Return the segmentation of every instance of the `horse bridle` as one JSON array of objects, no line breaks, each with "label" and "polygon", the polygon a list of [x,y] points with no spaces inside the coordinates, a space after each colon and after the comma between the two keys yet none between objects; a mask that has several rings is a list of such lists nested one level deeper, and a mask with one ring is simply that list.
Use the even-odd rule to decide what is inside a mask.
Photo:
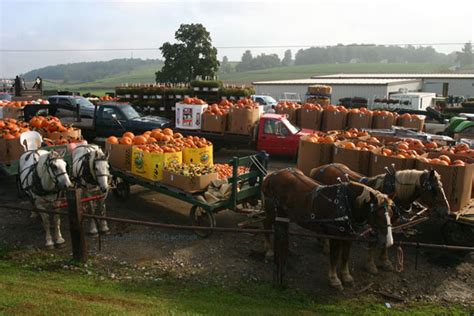
[{"label": "horse bridle", "polygon": [[56,174],[53,169],[54,169],[57,167],[53,165],[53,162],[59,160],[63,158],[59,157],[51,157],[52,153],[51,151],[45,163],[46,170],[49,175],[53,181],[54,185],[55,183],[56,188],[58,188],[59,181],[59,177],[66,175],[67,175],[67,171],[66,171]]},{"label": "horse bridle", "polygon": [[[80,165],[77,175],[83,175],[85,180],[89,183],[92,184],[98,184],[98,178],[102,177],[106,177],[109,178],[111,174],[103,174],[99,173],[99,175],[95,170],[91,170],[90,165],[90,160],[92,152],[88,152],[82,156],[76,161],[81,164]],[[97,158],[97,154],[91,164],[95,167],[96,162],[103,161],[108,161],[107,157],[103,157]],[[87,165],[87,168],[85,168],[85,165]],[[87,146],[83,146],[81,147],[85,147]],[[91,180],[93,181],[88,181]]]}]

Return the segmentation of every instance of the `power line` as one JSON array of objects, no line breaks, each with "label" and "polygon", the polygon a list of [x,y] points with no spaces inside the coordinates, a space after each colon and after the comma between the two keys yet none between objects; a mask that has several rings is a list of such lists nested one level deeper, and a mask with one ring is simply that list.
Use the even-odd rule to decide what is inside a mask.
[{"label": "power line", "polygon": [[[143,48],[137,47],[131,47],[129,48],[86,48],[80,49],[76,48],[68,49],[0,49],[0,52],[9,53],[38,52],[96,52],[119,51],[157,51],[160,49],[147,47]],[[320,47],[335,46],[340,45],[311,45],[306,44],[302,45],[260,45],[238,46],[217,46],[216,49],[254,49],[277,48],[301,48]],[[342,46],[349,47],[364,47],[387,46],[439,46],[462,45],[466,43],[457,42],[459,43],[399,43],[377,44],[348,44]]]}]

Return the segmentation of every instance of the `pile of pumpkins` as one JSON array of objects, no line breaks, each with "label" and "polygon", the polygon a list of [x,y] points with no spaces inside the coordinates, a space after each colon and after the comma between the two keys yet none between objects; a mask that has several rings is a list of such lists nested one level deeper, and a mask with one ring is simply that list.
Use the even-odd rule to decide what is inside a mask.
[{"label": "pile of pumpkins", "polygon": [[204,138],[196,137],[198,136],[189,136],[185,137],[180,133],[175,133],[172,129],[168,128],[162,129],[158,128],[151,131],[147,131],[140,135],[135,135],[131,132],[125,132],[120,138],[113,136],[107,137],[107,142],[110,144],[119,144],[132,146],[133,145],[145,151],[154,152],[175,152],[180,151],[184,148],[203,148],[213,145]]}]

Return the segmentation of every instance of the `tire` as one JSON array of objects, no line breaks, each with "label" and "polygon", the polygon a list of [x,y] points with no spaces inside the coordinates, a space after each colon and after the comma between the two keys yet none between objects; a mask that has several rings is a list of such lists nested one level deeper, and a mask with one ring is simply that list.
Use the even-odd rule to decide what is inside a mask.
[{"label": "tire", "polygon": [[120,178],[116,178],[114,181],[116,185],[115,184],[115,188],[112,191],[115,197],[120,200],[125,201],[129,198],[130,194],[130,184]]},{"label": "tire", "polygon": [[[192,226],[206,227],[210,227],[212,228],[216,226],[215,218],[212,212],[208,212],[202,208],[198,206],[193,206],[190,211],[190,218]],[[200,230],[194,230],[195,234],[202,238],[206,238],[210,236],[214,231]]]}]

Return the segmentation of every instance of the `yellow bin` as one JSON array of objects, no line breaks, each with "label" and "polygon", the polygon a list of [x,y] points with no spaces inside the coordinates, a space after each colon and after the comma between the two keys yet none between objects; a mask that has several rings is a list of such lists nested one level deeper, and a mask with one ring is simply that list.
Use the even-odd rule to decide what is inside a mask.
[{"label": "yellow bin", "polygon": [[168,153],[154,153],[144,152],[140,150],[133,146],[132,153],[131,173],[153,181],[161,181],[163,178],[163,173],[164,167],[170,164],[175,163],[182,163],[182,152]]},{"label": "yellow bin", "polygon": [[213,165],[213,147],[212,145],[201,148],[184,148],[183,151],[183,162],[186,164],[201,164],[211,166]]}]

